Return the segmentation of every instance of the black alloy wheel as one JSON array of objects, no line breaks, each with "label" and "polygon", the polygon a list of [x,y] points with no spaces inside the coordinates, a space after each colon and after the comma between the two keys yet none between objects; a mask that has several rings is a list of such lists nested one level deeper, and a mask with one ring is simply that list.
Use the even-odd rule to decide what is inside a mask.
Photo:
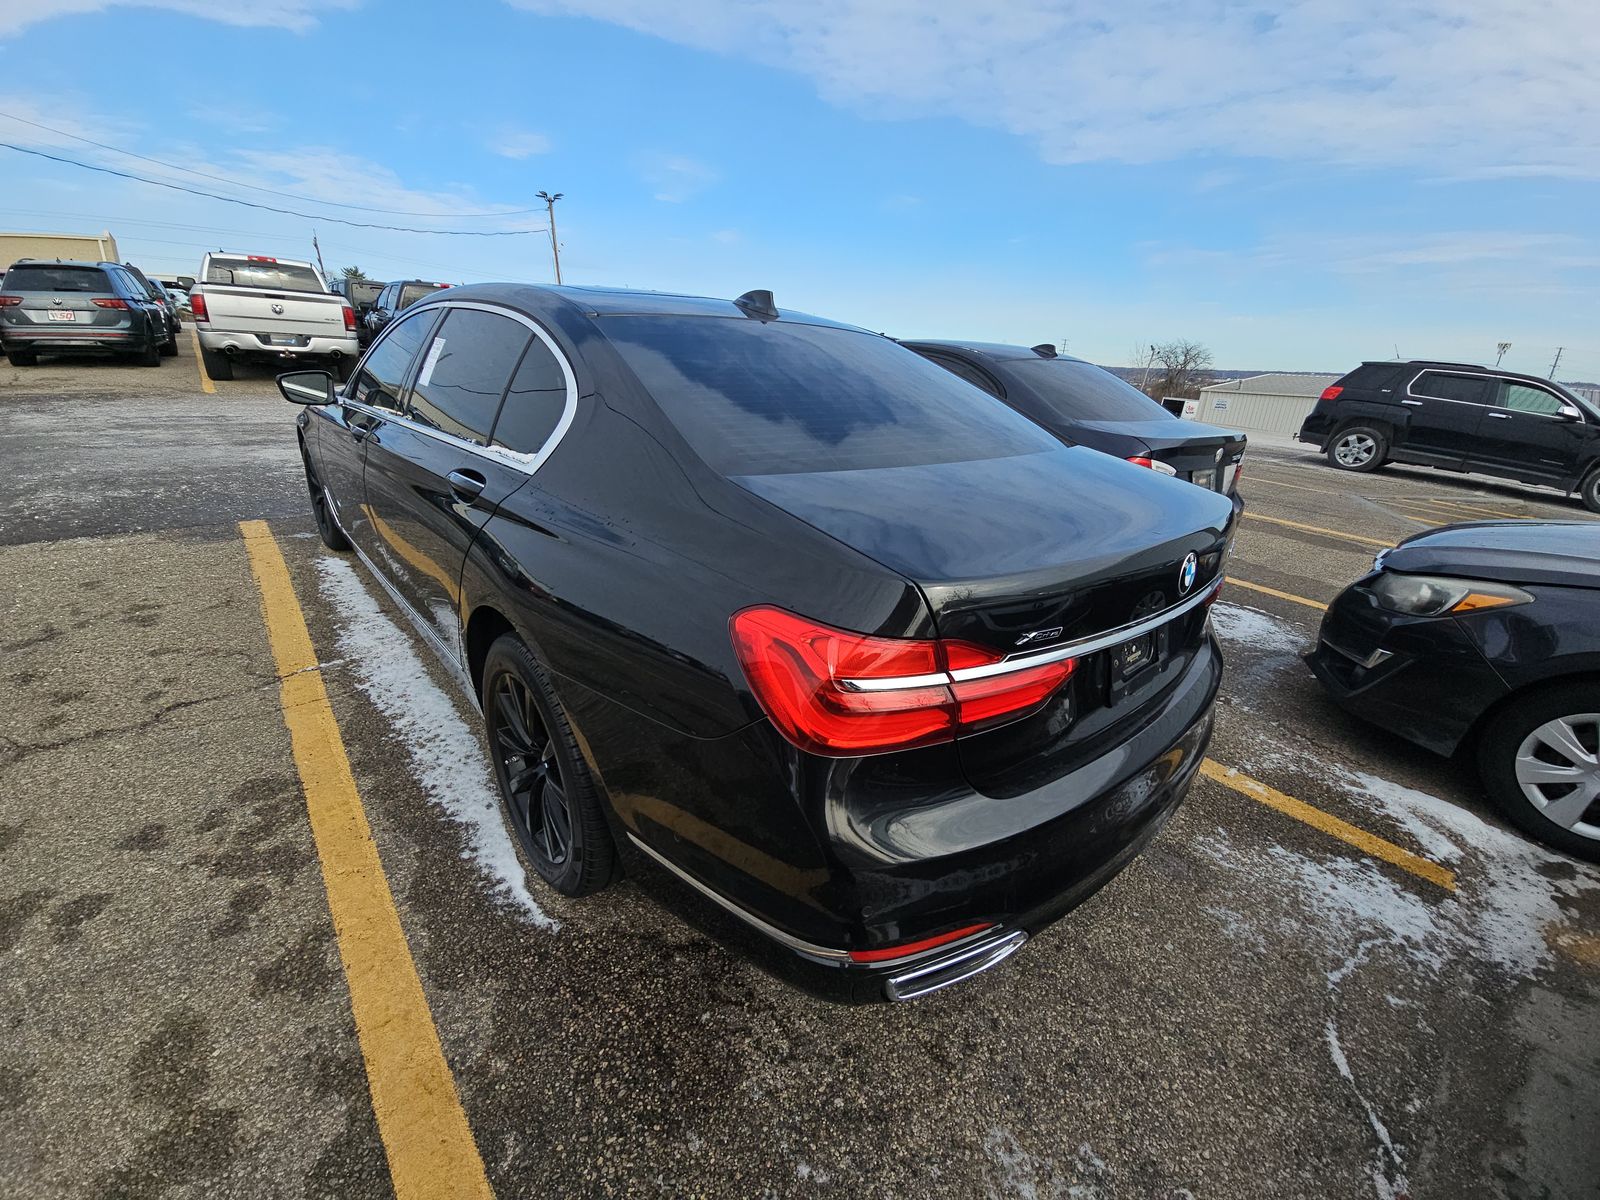
[{"label": "black alloy wheel", "polygon": [[347,552],[353,547],[338,524],[332,509],[332,499],[326,488],[322,485],[302,447],[306,478],[319,535],[325,546],[336,552]]},{"label": "black alloy wheel", "polygon": [[592,781],[569,726],[545,674],[520,639],[506,634],[491,647],[484,669],[483,710],[496,779],[511,827],[523,852],[540,877],[561,893],[575,897],[597,891],[611,880],[615,867],[615,850]]},{"label": "black alloy wheel", "polygon": [[162,359],[161,343],[152,339],[138,355],[137,360],[138,364],[145,367],[160,367]]},{"label": "black alloy wheel", "polygon": [[1600,513],[1600,466],[1595,466],[1580,485],[1580,497],[1585,507],[1593,512]]}]

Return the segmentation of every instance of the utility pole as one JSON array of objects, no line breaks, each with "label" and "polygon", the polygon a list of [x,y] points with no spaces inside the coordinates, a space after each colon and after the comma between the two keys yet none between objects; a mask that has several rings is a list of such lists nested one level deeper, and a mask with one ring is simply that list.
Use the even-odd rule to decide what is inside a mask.
[{"label": "utility pole", "polygon": [[322,275],[325,282],[327,279],[326,271],[323,263],[320,248],[315,231],[313,233],[313,245],[318,264],[319,271]]},{"label": "utility pole", "polygon": [[1149,348],[1149,353],[1140,386],[1142,392],[1147,386],[1149,373],[1153,363],[1156,353],[1156,347],[1152,344]]},{"label": "utility pole", "polygon": [[563,198],[563,193],[552,194],[542,190],[537,193],[537,197],[546,202],[547,206],[550,239],[554,266],[555,281],[559,286],[562,282],[554,207],[555,202]]},{"label": "utility pole", "polygon": [[1497,345],[1497,356],[1495,366],[1498,368],[1504,355],[1511,347],[1512,343],[1508,342],[1499,342]]},{"label": "utility pole", "polygon": [[1563,352],[1565,347],[1558,347],[1555,357],[1549,372],[1547,378],[1553,380]]}]

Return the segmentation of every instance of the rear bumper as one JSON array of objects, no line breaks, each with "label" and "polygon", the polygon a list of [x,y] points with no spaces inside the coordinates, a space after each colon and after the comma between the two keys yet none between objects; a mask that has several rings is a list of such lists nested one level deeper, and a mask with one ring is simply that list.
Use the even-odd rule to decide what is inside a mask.
[{"label": "rear bumper", "polygon": [[340,356],[356,357],[360,351],[354,331],[345,336],[305,336],[303,345],[287,346],[268,345],[262,341],[263,334],[248,331],[199,329],[198,336],[202,347],[208,351],[224,353],[244,359],[279,362],[290,362],[301,359]]},{"label": "rear bumper", "polygon": [[1332,432],[1335,421],[1334,414],[1314,410],[1305,419],[1297,434],[1297,441],[1314,445],[1320,450],[1325,450],[1328,439]]},{"label": "rear bumper", "polygon": [[1324,617],[1316,648],[1304,657],[1308,666],[1339,706],[1416,744],[1445,756],[1454,753],[1482,713],[1511,690],[1454,617],[1419,618],[1390,613],[1378,606],[1359,580],[1337,598]]},{"label": "rear bumper", "polygon": [[0,331],[0,347],[7,351],[25,350],[47,352],[54,350],[87,350],[124,351],[141,348],[150,341],[150,335],[141,330],[119,329],[98,330],[70,328],[15,331],[8,329]]},{"label": "rear bumper", "polygon": [[[722,831],[709,836],[676,813],[626,829],[629,841],[720,909],[738,918],[737,925],[695,902],[684,916],[741,947],[772,973],[823,998],[852,1004],[913,999],[1001,963],[1033,935],[1093,894],[1123,868],[1161,828],[1186,794],[1212,734],[1211,706],[1221,679],[1221,658],[1209,636],[1205,647],[1139,730],[1101,756],[1043,787],[1024,795],[983,796],[945,775],[943,792],[902,777],[915,794],[898,799],[904,818],[878,815],[877,820],[917,822],[939,807],[997,814],[1015,831],[994,841],[975,841],[953,852],[890,856],[872,850],[862,828],[853,829],[837,789],[850,787],[850,767],[837,765],[826,787],[836,792],[821,819],[826,841],[815,869],[773,864],[768,853],[757,858],[745,829],[737,841]],[[899,959],[865,963],[851,960],[850,949],[908,943],[978,924],[986,927],[957,941]],[[748,821],[758,820],[759,804],[752,795],[745,805]],[[736,738],[774,736],[761,725]],[[790,793],[789,806],[812,807]],[[773,888],[779,880],[803,886]]]}]

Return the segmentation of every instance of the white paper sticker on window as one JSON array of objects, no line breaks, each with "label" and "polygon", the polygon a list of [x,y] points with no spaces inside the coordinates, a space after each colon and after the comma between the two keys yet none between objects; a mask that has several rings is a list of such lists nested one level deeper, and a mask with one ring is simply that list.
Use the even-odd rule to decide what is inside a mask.
[{"label": "white paper sticker on window", "polygon": [[434,339],[427,354],[421,369],[416,386],[425,387],[429,384],[433,373],[444,348],[446,339],[440,335]]}]

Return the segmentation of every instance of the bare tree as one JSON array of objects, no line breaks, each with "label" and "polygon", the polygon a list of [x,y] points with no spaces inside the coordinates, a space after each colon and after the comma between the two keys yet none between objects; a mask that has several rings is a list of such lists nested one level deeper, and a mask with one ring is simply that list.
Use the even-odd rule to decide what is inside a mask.
[{"label": "bare tree", "polygon": [[1211,352],[1200,343],[1184,340],[1176,340],[1152,346],[1153,368],[1147,391],[1155,399],[1178,398],[1196,398],[1200,388],[1210,381],[1209,369],[1214,361]]}]

